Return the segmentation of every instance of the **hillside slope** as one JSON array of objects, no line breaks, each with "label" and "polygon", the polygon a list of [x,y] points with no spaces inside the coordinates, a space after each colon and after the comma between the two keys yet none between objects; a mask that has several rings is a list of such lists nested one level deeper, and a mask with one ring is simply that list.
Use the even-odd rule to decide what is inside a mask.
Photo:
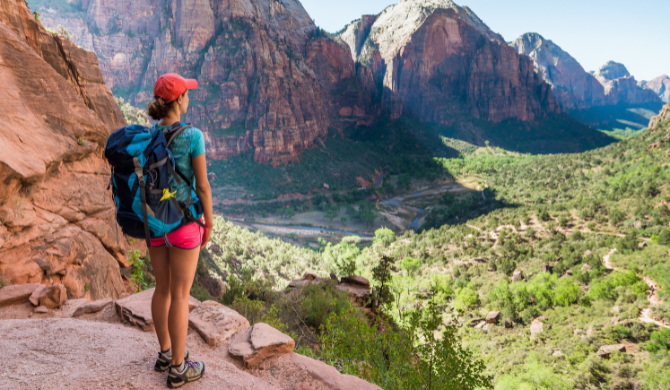
[{"label": "hillside slope", "polygon": [[[298,266],[326,277],[330,271],[344,277],[354,266],[355,274],[370,278],[379,290],[378,270],[373,272],[383,255],[391,257],[395,267],[391,283],[394,298],[384,312],[398,324],[405,325],[414,309],[437,304],[444,326],[454,326],[463,341],[485,363],[487,372],[495,378],[495,389],[575,389],[666,388],[670,379],[670,333],[663,329],[670,326],[670,275],[668,271],[670,242],[670,191],[666,167],[670,153],[670,104],[646,131],[618,144],[580,154],[548,156],[481,155],[441,161],[455,177],[475,176],[485,191],[446,196],[428,211],[438,228],[396,237],[387,229],[378,231],[371,246],[361,247],[349,240],[320,247],[315,253],[302,249],[292,254],[285,247],[276,253],[269,242],[259,246],[261,241],[245,239],[249,246],[237,244],[229,251],[225,244],[242,236],[229,226],[213,237],[219,251],[214,258],[231,273],[240,275],[246,267],[268,270],[260,278],[283,286],[283,274]],[[455,218],[476,207],[481,216],[466,222]],[[255,284],[249,286],[252,300],[263,302]],[[335,339],[324,335],[329,342],[354,343],[344,335]],[[501,314],[489,325],[483,319],[493,311]],[[377,364],[363,355],[357,356],[375,368]],[[343,369],[361,373],[353,365]],[[337,316],[330,323],[344,324]],[[302,258],[295,264],[290,258]]]}]

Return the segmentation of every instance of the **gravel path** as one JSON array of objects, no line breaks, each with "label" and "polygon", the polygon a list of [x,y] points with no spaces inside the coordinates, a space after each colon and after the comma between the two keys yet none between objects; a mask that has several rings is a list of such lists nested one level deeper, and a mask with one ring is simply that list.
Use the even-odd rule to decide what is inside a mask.
[{"label": "gravel path", "polygon": [[[0,372],[0,389],[22,390],[81,389],[131,389],[135,390],[166,389],[167,373],[158,373],[153,370],[157,349],[156,336],[122,324],[95,323],[67,318],[52,318],[35,320],[0,320],[0,348],[2,359],[2,368]],[[243,371],[227,354],[227,345],[210,349],[198,335],[193,333],[188,335],[187,346],[193,358],[206,363],[206,372],[202,380],[186,385],[183,389],[192,390],[228,389],[235,390],[277,390],[277,388]]]}]

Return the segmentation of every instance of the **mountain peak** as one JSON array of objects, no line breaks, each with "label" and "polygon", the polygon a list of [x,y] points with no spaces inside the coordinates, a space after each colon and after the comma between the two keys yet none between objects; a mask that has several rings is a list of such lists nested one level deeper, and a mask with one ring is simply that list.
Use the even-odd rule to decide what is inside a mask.
[{"label": "mountain peak", "polygon": [[628,77],[631,75],[627,69],[623,64],[612,61],[608,61],[607,63],[600,67],[596,74],[607,80],[613,80],[624,77]]}]

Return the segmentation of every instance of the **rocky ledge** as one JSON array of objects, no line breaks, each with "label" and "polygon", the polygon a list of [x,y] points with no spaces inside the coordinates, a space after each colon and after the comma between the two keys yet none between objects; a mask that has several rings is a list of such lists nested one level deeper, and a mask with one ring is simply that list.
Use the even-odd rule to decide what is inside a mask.
[{"label": "rocky ledge", "polygon": [[[154,362],[157,346],[153,330],[150,308],[153,288],[117,301],[106,299],[92,302],[86,299],[68,300],[58,293],[62,286],[47,287],[37,284],[0,287],[0,347],[6,360],[8,372],[20,373],[29,368],[31,374],[23,376],[25,385],[35,389],[46,383],[58,383],[71,388],[104,389],[112,387],[121,375],[132,376],[134,388],[159,388],[164,385],[165,375],[154,372],[151,366]],[[199,302],[191,297],[190,327],[187,346],[193,358],[204,361],[208,368],[202,380],[188,386],[192,389],[227,389],[232,388],[298,390],[380,390],[379,387],[355,377],[341,374],[333,367],[293,352],[295,341],[288,336],[266,324],[258,323],[251,326],[245,318],[235,311],[213,301]],[[0,376],[0,389],[11,385],[14,377]],[[39,307],[31,301],[37,291]],[[49,308],[43,307],[43,302],[50,304]],[[104,370],[92,369],[104,365]],[[27,358],[26,351],[30,351],[31,358]],[[58,302],[61,296],[67,301]]]}]

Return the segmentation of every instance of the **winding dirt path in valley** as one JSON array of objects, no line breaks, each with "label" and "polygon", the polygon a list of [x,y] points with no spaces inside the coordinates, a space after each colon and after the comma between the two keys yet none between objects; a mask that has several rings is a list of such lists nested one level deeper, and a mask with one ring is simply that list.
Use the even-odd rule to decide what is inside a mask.
[{"label": "winding dirt path in valley", "polygon": [[[657,284],[650,278],[644,275],[643,279],[647,285],[651,288],[653,287],[653,293],[647,295],[647,298],[651,306],[655,306],[663,303],[659,298],[657,292]],[[653,323],[657,325],[664,328],[670,329],[670,326],[666,325],[659,321],[653,319],[651,315],[652,313],[652,309],[653,308],[649,307],[642,310],[639,317],[639,320],[646,323]],[[603,258],[603,262],[606,268],[610,270],[619,270],[619,268],[615,266],[610,262],[610,256],[616,252],[616,249],[611,249]]]}]

